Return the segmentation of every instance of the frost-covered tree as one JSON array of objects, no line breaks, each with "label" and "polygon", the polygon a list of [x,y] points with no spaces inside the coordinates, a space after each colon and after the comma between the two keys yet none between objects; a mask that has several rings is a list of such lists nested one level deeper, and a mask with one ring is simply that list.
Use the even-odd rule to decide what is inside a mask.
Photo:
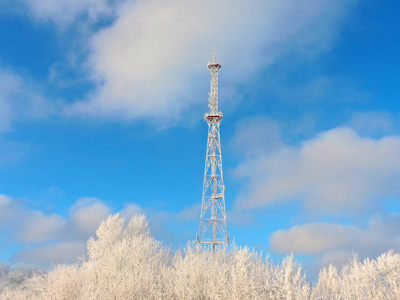
[{"label": "frost-covered tree", "polygon": [[6,288],[6,287],[11,288],[16,287],[20,285],[25,282],[28,278],[32,276],[35,271],[39,270],[33,266],[27,265],[20,265],[12,266],[9,264],[0,263],[0,292]]},{"label": "frost-covered tree", "polygon": [[337,268],[330,264],[328,268],[325,268],[320,272],[318,280],[313,290],[313,299],[333,299],[337,296],[340,285],[340,279]]},{"label": "frost-covered tree", "polygon": [[87,244],[88,258],[79,265],[68,266],[60,265],[46,276],[35,277],[29,282],[30,289],[34,291],[39,299],[154,299],[162,297],[165,270],[169,261],[169,251],[150,236],[146,219],[143,215],[133,218],[128,225],[124,227],[124,219],[117,214],[102,222],[96,233],[96,238],[90,238]]},{"label": "frost-covered tree", "polygon": [[10,264],[6,264],[0,263],[0,295],[8,293],[12,290],[16,289],[20,287],[24,284],[26,280],[33,276],[34,272],[39,272],[40,270],[33,266],[29,265],[25,265],[19,264],[21,265],[11,266]]},{"label": "frost-covered tree", "polygon": [[345,265],[340,272],[334,267],[325,268],[321,271],[316,285],[313,290],[312,299],[396,299],[400,299],[400,254],[390,251],[378,257],[376,260],[366,259],[361,262],[356,255],[347,265]]}]

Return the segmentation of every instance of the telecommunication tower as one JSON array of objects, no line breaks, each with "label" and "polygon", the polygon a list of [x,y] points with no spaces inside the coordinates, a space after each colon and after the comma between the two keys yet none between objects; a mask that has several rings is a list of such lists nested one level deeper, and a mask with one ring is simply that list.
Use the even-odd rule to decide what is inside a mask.
[{"label": "telecommunication tower", "polygon": [[204,117],[208,125],[208,135],[203,186],[202,203],[201,208],[199,233],[196,240],[200,243],[211,247],[214,252],[217,246],[226,246],[229,241],[229,236],[227,232],[227,216],[225,206],[225,196],[224,198],[225,187],[223,181],[223,174],[221,148],[220,135],[220,126],[223,116],[222,111],[218,111],[218,72],[222,65],[216,61],[215,49],[213,55],[213,61],[208,63],[207,67],[211,72],[211,90],[209,94],[209,103],[210,113],[206,113]]}]

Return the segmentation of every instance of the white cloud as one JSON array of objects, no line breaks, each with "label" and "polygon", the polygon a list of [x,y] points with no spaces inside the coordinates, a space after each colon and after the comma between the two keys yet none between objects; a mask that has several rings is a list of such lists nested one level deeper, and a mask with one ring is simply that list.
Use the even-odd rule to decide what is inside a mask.
[{"label": "white cloud", "polygon": [[[294,0],[285,1],[271,0],[254,0],[250,2],[222,0],[217,3],[211,0],[202,1],[164,0],[20,0],[36,19],[51,21],[58,25],[83,24],[76,27],[83,30],[89,44],[82,44],[85,53],[89,48],[89,58],[83,65],[89,69],[89,78],[94,80],[96,86],[95,91],[73,105],[65,104],[63,114],[124,119],[143,119],[163,125],[181,119],[190,119],[188,107],[204,102],[209,83],[205,62],[210,58],[211,49],[216,47],[223,64],[221,94],[236,98],[228,103],[236,103],[240,96],[235,95],[236,85],[246,83],[267,67],[290,55],[291,60],[315,58],[319,53],[330,49],[354,0],[349,1],[305,0],[301,4]],[[9,101],[0,102],[0,130],[8,130],[15,115],[20,117],[23,110],[16,111]],[[30,101],[30,107],[37,107],[34,111],[42,111],[48,104],[36,92],[35,102]],[[105,17],[106,22],[99,22],[95,27],[92,23],[98,21]],[[32,116],[32,112],[25,115]]]},{"label": "white cloud", "polygon": [[352,128],[357,132],[364,135],[376,135],[393,134],[395,131],[395,127],[393,117],[390,113],[382,111],[381,112],[375,111],[370,112],[362,112],[354,113],[351,118],[349,125]]},{"label": "white cloud", "polygon": [[289,53],[307,57],[311,57],[329,48],[342,22],[342,18],[349,7],[349,1],[324,1],[308,0],[300,4],[296,1],[266,1],[256,0],[248,2],[238,1],[193,1],[173,0],[169,1],[153,0],[148,1],[127,1],[119,10],[115,22],[95,34],[91,41],[92,51],[89,62],[95,76],[100,83],[97,91],[90,100],[78,103],[69,110],[69,114],[83,114],[131,119],[140,118],[162,120],[182,118],[182,111],[205,98],[199,94],[209,84],[205,61],[209,59],[212,47],[216,47],[223,64],[221,73],[225,87],[245,82],[272,63]]},{"label": "white cloud", "polygon": [[181,221],[186,221],[195,219],[196,221],[199,216],[201,208],[200,203],[198,203],[186,208],[185,208],[178,213],[176,217]]},{"label": "white cloud", "polygon": [[400,195],[400,189],[397,183],[400,178],[400,136],[389,136],[379,139],[366,138],[360,136],[350,128],[341,127],[324,132],[296,147],[285,146],[270,154],[261,154],[256,158],[245,160],[235,171],[235,175],[247,179],[247,185],[236,201],[237,207],[256,207],[286,200],[297,201],[304,201],[306,208],[313,210],[331,213],[354,213],[367,207],[372,203],[376,203],[386,197],[395,197]]},{"label": "white cloud", "polygon": [[360,228],[354,225],[344,225],[333,223],[314,223],[294,226],[286,230],[279,230],[273,233],[270,237],[271,249],[278,253],[292,253],[306,255],[312,255],[318,257],[318,268],[333,263],[340,266],[345,263],[352,254],[356,253],[361,257],[376,257],[382,253],[392,249],[398,251],[400,250],[400,234],[398,230],[400,223],[400,215],[395,214],[384,217],[375,217],[371,219],[367,228]]},{"label": "white cloud", "polygon": [[21,87],[21,81],[19,77],[13,74],[8,72],[0,71],[0,133],[6,131],[10,130],[12,120],[15,118],[15,114],[12,108],[13,103],[12,98],[18,91]]},{"label": "white cloud", "polygon": [[294,103],[301,101],[301,103],[310,103],[320,101],[322,100],[334,103],[343,102],[364,102],[370,99],[371,95],[365,92],[361,91],[351,79],[341,76],[336,76],[328,77],[324,76],[312,78],[308,80],[293,81],[287,82],[283,85],[282,85],[280,76],[275,77],[268,83],[271,90],[281,99]]},{"label": "white cloud", "polygon": [[97,20],[99,17],[112,15],[113,11],[113,5],[119,1],[105,0],[59,0],[55,1],[39,0],[21,0],[28,8],[34,17],[43,20],[49,20],[61,26],[65,26],[77,21],[80,17],[84,17],[92,22]]},{"label": "white cloud", "polygon": [[14,258],[25,263],[36,264],[48,265],[52,263],[73,263],[78,261],[78,259],[84,257],[86,249],[86,243],[82,241],[80,242],[72,241],[74,242],[64,242],[55,244],[51,244],[36,248],[24,249],[16,254]]},{"label": "white cloud", "polygon": [[30,148],[29,150],[32,151],[32,145],[30,145],[26,143],[17,142],[6,140],[0,136],[0,165],[3,165],[13,163],[19,161],[28,154],[28,148]]},{"label": "white cloud", "polygon": [[182,243],[183,238],[185,244],[187,240],[194,240],[196,236],[198,228],[198,223],[200,211],[200,204],[196,203],[177,212],[171,212],[164,210],[159,210],[148,207],[140,210],[141,212],[145,214],[149,222],[151,230],[153,236],[167,243],[175,243],[179,242]]},{"label": "white cloud", "polygon": [[38,119],[45,117],[53,111],[52,106],[43,98],[39,92],[35,90],[33,85],[28,78],[22,77],[10,71],[0,68],[0,134],[12,130],[12,122],[16,121]]},{"label": "white cloud", "polygon": [[93,234],[98,227],[101,221],[107,218],[107,216],[111,214],[111,209],[103,203],[99,199],[95,198],[81,198],[71,207],[70,212],[70,219],[71,227],[75,229],[74,232],[75,236],[77,234],[83,238],[88,238],[92,234]]},{"label": "white cloud", "polygon": [[375,244],[378,239],[378,236],[370,236],[368,232],[355,227],[331,223],[312,223],[314,224],[296,225],[287,230],[279,230],[275,232],[270,236],[271,248],[275,251],[282,253],[288,253],[292,252],[300,254],[306,254],[313,255],[336,249],[347,250],[353,250],[362,248],[368,245],[369,247]]},{"label": "white cloud", "polygon": [[1,194],[0,195],[0,206],[2,209],[7,206],[12,202],[12,198],[8,197],[7,195]]},{"label": "white cloud", "polygon": [[231,146],[235,152],[242,156],[244,155],[253,157],[272,152],[283,145],[281,138],[281,134],[278,122],[261,116],[258,116],[242,120],[237,124],[234,136],[231,142]]},{"label": "white cloud", "polygon": [[89,236],[94,234],[101,221],[105,219],[111,212],[110,208],[103,204],[100,199],[92,198],[83,198],[78,200],[71,208],[68,215],[65,217],[55,213],[48,214],[35,210],[30,210],[23,202],[5,195],[0,195],[0,231],[3,235],[3,239],[11,243],[17,242],[28,246],[14,256],[21,261],[29,263],[39,263],[47,265],[53,262],[68,262],[75,261],[85,253],[85,243]]},{"label": "white cloud", "polygon": [[[25,211],[20,205],[18,201],[6,195],[2,194],[0,194],[0,227],[3,227],[11,223],[17,223],[22,219],[25,217]],[[15,213],[18,212],[18,214]]]},{"label": "white cloud", "polygon": [[45,242],[59,238],[60,233],[65,229],[66,221],[60,215],[54,214],[46,215],[39,211],[33,211],[28,214],[26,220],[22,221],[22,227],[19,232],[18,237],[19,240],[25,243],[34,243]]},{"label": "white cloud", "polygon": [[130,219],[136,215],[142,214],[144,213],[142,208],[138,205],[133,203],[128,203],[124,209],[120,211],[120,216],[126,218],[126,219]]},{"label": "white cloud", "polygon": [[85,240],[94,233],[101,221],[105,219],[111,213],[111,209],[104,204],[99,199],[93,198],[83,198],[78,200],[71,208],[66,218],[56,213],[47,214],[36,210],[31,210],[21,201],[5,195],[0,195],[0,229],[9,227],[9,232],[13,232],[13,240],[19,242],[32,244],[52,241],[65,240],[72,240],[76,239]]}]

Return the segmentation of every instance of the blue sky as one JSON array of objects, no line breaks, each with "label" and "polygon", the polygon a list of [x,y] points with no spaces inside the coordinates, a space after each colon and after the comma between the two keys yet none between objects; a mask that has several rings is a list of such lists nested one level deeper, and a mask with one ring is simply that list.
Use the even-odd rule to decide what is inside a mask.
[{"label": "blue sky", "polygon": [[210,79],[207,63],[214,47],[222,67],[220,74],[220,108],[225,112],[221,132],[229,232],[238,245],[249,245],[277,259],[292,251],[312,270],[331,262],[340,265],[355,251],[362,257],[378,255],[388,249],[400,249],[400,235],[396,229],[400,223],[400,178],[399,93],[400,70],[398,16],[399,4],[395,1],[380,2],[347,0],[333,1],[205,1],[117,0],[85,1],[5,0],[0,8],[0,261],[48,265],[53,262],[72,262],[84,252],[85,241],[108,214],[119,212],[128,218],[137,213],[146,213],[155,236],[173,247],[184,245],[197,235],[207,132],[203,116],[206,111]]}]

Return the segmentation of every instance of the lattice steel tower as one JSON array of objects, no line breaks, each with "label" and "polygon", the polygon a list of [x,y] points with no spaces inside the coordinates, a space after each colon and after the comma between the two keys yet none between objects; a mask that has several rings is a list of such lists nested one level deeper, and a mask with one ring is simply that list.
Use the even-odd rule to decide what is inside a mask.
[{"label": "lattice steel tower", "polygon": [[223,174],[220,135],[220,126],[223,116],[222,111],[218,111],[218,72],[222,65],[216,62],[215,50],[213,56],[213,62],[209,62],[207,66],[211,72],[211,90],[209,94],[209,101],[210,113],[205,113],[205,119],[208,125],[208,136],[205,165],[203,188],[199,233],[197,237],[197,242],[210,246],[214,252],[217,246],[227,245],[229,241],[229,236],[227,232],[227,216],[225,208],[225,196],[224,198],[225,187],[223,181]]}]

